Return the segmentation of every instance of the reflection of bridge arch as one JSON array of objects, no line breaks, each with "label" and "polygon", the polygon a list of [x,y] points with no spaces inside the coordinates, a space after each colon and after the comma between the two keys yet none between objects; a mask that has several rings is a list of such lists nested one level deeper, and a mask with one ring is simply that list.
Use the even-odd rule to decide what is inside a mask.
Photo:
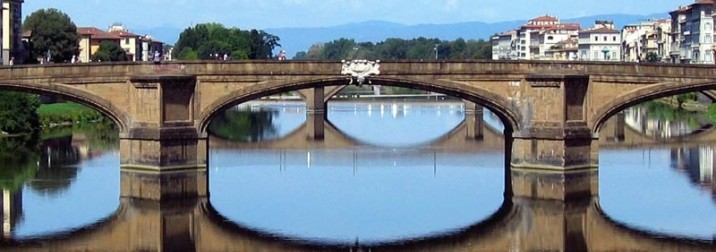
[{"label": "reflection of bridge arch", "polygon": [[600,148],[609,149],[626,149],[650,147],[665,147],[667,146],[674,147],[699,146],[700,145],[716,143],[716,127],[711,126],[681,137],[659,138],[649,136],[627,125],[623,114],[618,114],[604,123],[599,133],[600,137]]},{"label": "reflection of bridge arch", "polygon": [[[321,148],[348,148],[358,146],[369,146],[371,145],[349,135],[338,129],[328,120],[321,118],[311,118],[310,115],[307,121],[296,129],[284,137],[277,139],[249,143],[226,140],[216,137],[212,137],[210,141],[212,147],[223,149],[296,149]],[[470,120],[463,120],[459,125],[441,137],[433,140],[425,144],[435,148],[468,151],[504,151],[505,141],[504,134],[488,124],[482,123],[470,122]],[[315,124],[323,124],[323,132],[319,134],[315,133]],[[478,131],[481,136],[476,136],[475,127],[485,128]],[[311,136],[318,135],[323,135],[322,139],[316,140]],[[321,121],[316,123],[313,119]]]},{"label": "reflection of bridge arch", "polygon": [[[467,84],[458,84],[451,82],[435,80],[436,84],[425,83],[411,80],[377,77],[370,78],[374,85],[405,87],[444,94],[450,96],[461,98],[481,105],[494,112],[503,122],[509,129],[519,128],[520,120],[517,112],[513,110],[513,105],[509,100],[483,88]],[[228,94],[219,99],[208,107],[203,114],[199,115],[199,123],[201,131],[205,132],[213,117],[218,113],[236,105],[263,97],[289,91],[300,90],[310,88],[329,86],[345,86],[346,79],[343,76],[338,78],[320,79],[314,81],[292,82],[272,82],[261,85],[251,86]],[[319,103],[323,104],[325,99],[319,98],[315,98]],[[323,89],[318,89],[319,96],[323,96]]]},{"label": "reflection of bridge arch", "polygon": [[716,82],[711,80],[707,81],[697,82],[692,83],[674,82],[665,82],[636,89],[619,96],[608,105],[600,108],[594,115],[592,121],[594,123],[593,132],[599,132],[600,129],[607,120],[618,113],[626,109],[648,101],[670,96],[692,92],[707,90],[716,89]]},{"label": "reflection of bridge arch", "polygon": [[565,202],[536,200],[524,198],[511,198],[494,214],[484,221],[460,230],[426,237],[372,244],[349,243],[337,244],[298,239],[264,232],[241,226],[223,217],[204,199],[161,202],[136,200],[124,198],[115,214],[94,224],[69,232],[26,240],[0,240],[3,251],[218,251],[418,251],[697,251],[713,251],[716,247],[711,241],[679,239],[635,230],[612,221],[602,213],[595,199],[572,200]]}]

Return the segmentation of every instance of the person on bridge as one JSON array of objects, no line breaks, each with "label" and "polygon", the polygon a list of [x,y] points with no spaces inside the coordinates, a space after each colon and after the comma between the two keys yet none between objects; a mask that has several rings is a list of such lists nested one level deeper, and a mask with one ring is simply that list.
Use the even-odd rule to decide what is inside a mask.
[{"label": "person on bridge", "polygon": [[159,52],[158,51],[154,51],[153,60],[154,64],[161,64],[161,56]]},{"label": "person on bridge", "polygon": [[286,60],[286,52],[283,50],[281,50],[278,56],[278,60],[282,61],[285,60]]}]

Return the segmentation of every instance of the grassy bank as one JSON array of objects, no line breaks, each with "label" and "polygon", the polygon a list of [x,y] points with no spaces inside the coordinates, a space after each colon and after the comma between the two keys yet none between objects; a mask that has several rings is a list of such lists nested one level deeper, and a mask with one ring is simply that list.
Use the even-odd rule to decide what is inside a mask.
[{"label": "grassy bank", "polygon": [[93,122],[95,122],[103,119],[103,115],[97,111],[93,109],[77,103],[65,102],[67,103],[42,104],[37,110],[42,127],[51,127],[63,125],[69,125]]}]

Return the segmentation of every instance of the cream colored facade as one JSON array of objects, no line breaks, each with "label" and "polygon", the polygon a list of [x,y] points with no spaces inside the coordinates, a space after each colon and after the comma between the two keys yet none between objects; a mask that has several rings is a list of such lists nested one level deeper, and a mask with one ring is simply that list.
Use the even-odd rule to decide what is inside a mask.
[{"label": "cream colored facade", "polygon": [[122,24],[116,23],[111,25],[108,32],[114,35],[121,37],[120,47],[124,49],[130,61],[142,60],[142,43],[140,40],[140,36],[132,33],[126,28]]},{"label": "cream colored facade", "polygon": [[90,58],[91,56],[94,52],[91,47],[91,36],[80,34],[79,49],[80,52],[78,56],[78,61],[83,62],[90,62]]},{"label": "cream colored facade", "polygon": [[638,24],[627,25],[621,30],[623,42],[622,43],[623,61],[644,61],[650,53],[657,54],[658,61],[669,62],[669,56],[671,43],[670,39],[671,23],[670,19],[657,19],[642,22]]},{"label": "cream colored facade", "polygon": [[22,43],[21,29],[22,19],[22,5],[25,0],[2,0],[2,61],[4,65],[9,64],[10,59],[14,57],[16,58],[21,55],[20,51]]}]

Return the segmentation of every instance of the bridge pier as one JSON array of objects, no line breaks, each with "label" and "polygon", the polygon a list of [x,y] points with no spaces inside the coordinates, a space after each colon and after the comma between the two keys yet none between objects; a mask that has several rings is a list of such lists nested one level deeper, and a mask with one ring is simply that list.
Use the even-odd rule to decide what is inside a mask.
[{"label": "bridge pier", "polygon": [[598,139],[587,125],[585,114],[586,108],[586,94],[589,84],[589,76],[533,76],[526,79],[544,107],[536,108],[528,104],[522,104],[523,110],[528,112],[523,119],[524,128],[519,132],[513,133],[511,138],[505,140],[510,142],[511,186],[515,197],[564,201],[576,197],[596,196],[598,192],[597,183]]},{"label": "bridge pier", "polygon": [[484,109],[481,105],[468,101],[464,101],[465,105],[465,121],[467,125],[467,138],[480,140],[484,138],[483,130],[484,122]]},{"label": "bridge pier", "polygon": [[179,197],[183,198],[191,196],[198,197],[207,196],[207,177],[206,170],[208,159],[207,136],[201,135],[194,125],[194,107],[195,77],[182,75],[140,76],[131,78],[133,87],[130,93],[130,114],[135,115],[131,120],[129,131],[120,134],[120,160],[122,173],[121,196],[141,199],[160,200]]}]

